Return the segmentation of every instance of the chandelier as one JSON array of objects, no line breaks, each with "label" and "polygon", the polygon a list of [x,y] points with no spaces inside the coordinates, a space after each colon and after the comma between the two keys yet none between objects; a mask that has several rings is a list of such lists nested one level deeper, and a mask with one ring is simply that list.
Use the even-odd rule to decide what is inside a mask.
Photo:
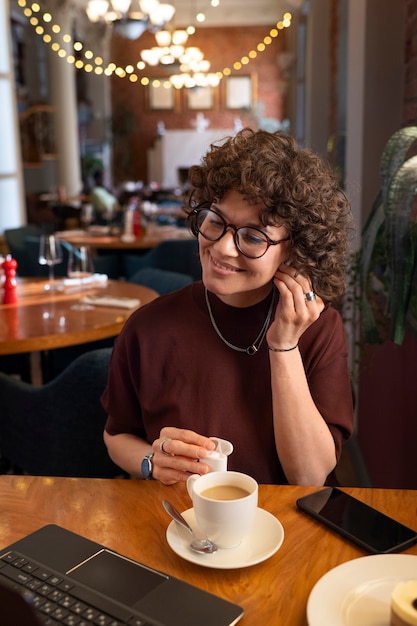
[{"label": "chandelier", "polygon": [[87,16],[90,21],[95,23],[100,22],[111,25],[116,33],[128,39],[133,40],[138,39],[143,33],[146,30],[156,33],[164,28],[164,27],[172,18],[175,12],[175,7],[170,4],[165,3],[161,3],[157,0],[88,0],[86,10]]},{"label": "chandelier", "polygon": [[210,62],[204,58],[203,52],[196,46],[185,47],[189,35],[195,31],[194,27],[189,26],[187,30],[171,30],[165,26],[171,21],[176,8],[169,4],[163,4],[156,0],[88,0],[86,11],[89,20],[94,23],[100,22],[111,25],[116,33],[128,39],[138,39],[146,29],[154,34],[157,45],[149,49],[143,49],[140,53],[142,62],[149,66],[163,65],[172,75],[169,80],[176,88],[218,84],[219,78],[214,74],[209,74]]},{"label": "chandelier", "polygon": [[185,48],[185,45],[188,39],[188,34],[186,30],[176,30],[172,31],[166,30],[162,30],[154,34],[157,45],[149,49],[143,49],[140,53],[142,59],[147,65],[154,66],[159,64],[166,65],[172,65],[178,63],[187,63],[193,60],[200,62],[203,60],[204,56],[199,48],[193,46]]},{"label": "chandelier", "polygon": [[210,62],[204,58],[203,52],[197,46],[192,46],[184,47],[188,39],[188,34],[186,30],[162,30],[154,34],[158,45],[148,49],[141,50],[140,54],[143,62],[151,66],[161,65],[166,66],[169,71],[179,71],[179,73],[173,73],[169,79],[175,88],[187,87],[208,86],[206,85],[216,86],[219,82],[219,77],[215,74],[209,74]]}]

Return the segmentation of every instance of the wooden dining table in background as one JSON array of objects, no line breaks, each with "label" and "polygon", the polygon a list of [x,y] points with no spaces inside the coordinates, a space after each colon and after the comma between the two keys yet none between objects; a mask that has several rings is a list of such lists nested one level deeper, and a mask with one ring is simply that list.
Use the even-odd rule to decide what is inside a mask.
[{"label": "wooden dining table in background", "polygon": [[[60,286],[60,290],[46,290],[47,280],[40,278],[20,278],[17,283],[18,298],[16,304],[0,305],[0,355],[6,355],[41,351],[87,343],[116,336],[119,334],[126,320],[135,309],[155,299],[159,294],[147,287],[121,281],[106,280],[80,285],[65,285],[64,281],[58,279],[54,282]],[[131,309],[114,306],[95,306],[90,310],[76,310],[72,308],[85,295],[107,296],[118,298],[133,298],[139,301],[138,306]]]},{"label": "wooden dining table in background", "polygon": [[78,246],[85,245],[97,250],[132,251],[145,251],[155,247],[164,240],[189,239],[193,237],[189,229],[172,225],[170,226],[158,226],[154,225],[139,236],[130,240],[123,238],[122,233],[113,234],[105,228],[100,228],[88,230],[77,230],[59,231],[57,234],[59,238],[66,241],[73,246]]},{"label": "wooden dining table in background", "polygon": [[[307,626],[306,607],[309,595],[315,584],[326,572],[345,562],[366,555],[360,549],[296,509],[296,499],[313,491],[317,487],[259,485],[259,505],[278,518],[284,529],[285,537],[280,549],[268,559],[253,566],[236,569],[217,569],[204,567],[185,560],[172,551],[166,540],[166,530],[171,521],[161,505],[163,499],[168,499],[182,512],[191,506],[184,482],[168,487],[156,481],[61,478],[0,475],[0,549],[47,524],[54,523],[80,534],[157,570],[165,572],[242,606],[245,613],[240,623],[244,626]],[[415,491],[360,488],[348,488],[347,492],[415,529],[417,521],[417,500]],[[417,555],[417,546],[406,549],[405,554]]]}]

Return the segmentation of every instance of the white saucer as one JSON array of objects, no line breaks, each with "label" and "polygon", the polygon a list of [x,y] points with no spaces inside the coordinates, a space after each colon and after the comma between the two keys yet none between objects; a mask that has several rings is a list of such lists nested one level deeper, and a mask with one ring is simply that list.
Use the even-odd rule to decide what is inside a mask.
[{"label": "white saucer", "polygon": [[392,590],[397,583],[405,580],[417,578],[417,556],[411,555],[387,554],[366,556],[349,561],[327,572],[316,584],[311,592],[307,605],[307,618],[309,626],[390,626],[390,601]]},{"label": "white saucer", "polygon": [[[254,524],[250,533],[237,547],[229,549],[220,549],[212,554],[199,554],[191,550],[189,546],[191,539],[190,533],[184,528],[174,521],[171,522],[167,529],[166,535],[168,543],[174,552],[190,562],[210,568],[225,569],[233,569],[251,566],[270,558],[280,547],[284,538],[284,531],[280,522],[270,513],[258,507]],[[193,508],[189,508],[182,514],[191,526],[196,524]]]}]

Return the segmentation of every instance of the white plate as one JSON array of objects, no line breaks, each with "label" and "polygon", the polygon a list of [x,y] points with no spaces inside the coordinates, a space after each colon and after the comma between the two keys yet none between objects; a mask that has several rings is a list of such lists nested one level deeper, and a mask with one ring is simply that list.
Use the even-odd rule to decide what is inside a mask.
[{"label": "white plate", "polygon": [[[284,531],[280,522],[270,513],[258,507],[254,524],[250,533],[237,547],[229,549],[219,549],[213,554],[200,554],[193,552],[189,546],[191,539],[190,533],[184,528],[174,521],[171,522],[167,529],[166,535],[168,543],[174,552],[186,560],[208,568],[231,569],[251,566],[270,558],[280,547],[284,538]],[[184,511],[183,516],[191,526],[196,524],[193,508]]]},{"label": "white plate", "polygon": [[307,605],[307,618],[309,626],[390,626],[390,601],[392,590],[397,583],[409,579],[417,579],[417,556],[409,555],[390,554],[388,555],[371,555],[349,561],[329,571],[317,582],[310,594]]}]

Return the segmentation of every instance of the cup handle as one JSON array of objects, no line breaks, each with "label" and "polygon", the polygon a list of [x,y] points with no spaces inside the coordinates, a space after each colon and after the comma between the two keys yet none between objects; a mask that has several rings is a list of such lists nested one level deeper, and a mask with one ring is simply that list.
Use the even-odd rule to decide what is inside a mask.
[{"label": "cup handle", "polygon": [[193,474],[188,477],[188,478],[186,482],[187,490],[192,501],[193,499],[193,488],[194,482],[201,476],[198,474]]}]

